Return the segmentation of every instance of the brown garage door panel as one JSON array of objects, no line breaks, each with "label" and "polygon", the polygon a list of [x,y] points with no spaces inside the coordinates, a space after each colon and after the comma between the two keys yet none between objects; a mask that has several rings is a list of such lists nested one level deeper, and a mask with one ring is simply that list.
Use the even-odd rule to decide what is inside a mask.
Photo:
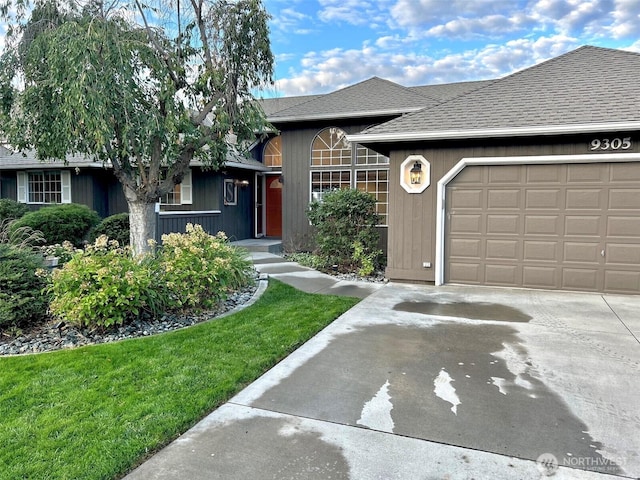
[{"label": "brown garage door panel", "polygon": [[618,293],[628,293],[637,294],[640,290],[640,273],[632,271],[624,271],[608,270],[605,272],[604,283],[604,290],[606,291]]},{"label": "brown garage door panel", "polygon": [[640,293],[640,163],[627,164],[578,164],[483,166],[467,167],[448,185],[446,195],[445,254],[445,282],[517,286],[550,289],[562,289],[619,293]]}]

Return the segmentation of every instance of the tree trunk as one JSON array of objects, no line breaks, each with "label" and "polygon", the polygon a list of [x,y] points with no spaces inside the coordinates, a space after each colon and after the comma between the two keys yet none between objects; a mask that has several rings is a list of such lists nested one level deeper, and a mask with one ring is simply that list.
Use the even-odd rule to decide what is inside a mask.
[{"label": "tree trunk", "polygon": [[125,187],[125,197],[126,195],[129,210],[130,230],[130,241],[134,255],[147,253],[152,250],[148,241],[156,239],[156,223],[155,202],[151,203],[150,202],[138,199],[135,193]]}]

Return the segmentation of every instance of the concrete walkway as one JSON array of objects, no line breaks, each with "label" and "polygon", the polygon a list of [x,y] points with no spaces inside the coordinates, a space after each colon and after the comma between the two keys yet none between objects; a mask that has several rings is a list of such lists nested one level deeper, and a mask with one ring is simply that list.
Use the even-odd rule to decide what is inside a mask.
[{"label": "concrete walkway", "polygon": [[[403,479],[544,479],[603,479],[640,477],[640,297],[468,287],[440,287],[388,284],[372,286],[367,296],[361,286],[354,290],[363,294],[364,300],[208,417],[126,477],[130,480],[149,479]],[[309,291],[334,292],[354,288],[266,255],[255,257],[258,270]]]},{"label": "concrete walkway", "polygon": [[282,257],[274,254],[263,252],[252,252],[251,254],[256,268],[259,272],[284,282],[304,292],[348,296],[359,298],[364,298],[380,288],[384,284],[359,281],[352,281],[340,280],[334,277],[300,265],[294,262],[287,261]]}]

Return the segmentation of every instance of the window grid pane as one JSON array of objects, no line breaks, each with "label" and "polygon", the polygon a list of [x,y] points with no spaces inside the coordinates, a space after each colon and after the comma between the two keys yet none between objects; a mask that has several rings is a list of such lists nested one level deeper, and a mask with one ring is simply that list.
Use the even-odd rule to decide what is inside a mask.
[{"label": "window grid pane", "polygon": [[356,170],[356,180],[355,184],[356,189],[370,193],[376,198],[376,210],[380,217],[380,225],[388,225],[388,192],[389,186],[387,169],[382,169],[378,170]]},{"label": "window grid pane", "polygon": [[351,158],[352,154],[350,142],[347,141],[345,132],[338,128],[327,128],[319,133],[314,139],[312,146],[311,165],[316,166],[342,166],[351,165]]},{"label": "window grid pane", "polygon": [[28,203],[62,203],[62,188],[61,173],[58,171],[47,171],[45,172],[30,172],[28,176]]},{"label": "window grid pane", "polygon": [[384,165],[389,164],[389,157],[380,154],[372,150],[361,145],[357,145],[356,152],[356,165]]},{"label": "window grid pane", "polygon": [[351,172],[347,170],[345,171],[313,171],[311,177],[311,192],[312,200],[319,201],[322,199],[323,194],[329,191],[337,189],[347,189],[351,187]]},{"label": "window grid pane", "polygon": [[280,136],[272,138],[266,145],[263,156],[265,166],[274,167],[278,167],[282,165],[281,137]]},{"label": "window grid pane", "polygon": [[161,200],[161,204],[168,205],[181,205],[181,184],[177,184],[172,191],[163,196]]}]

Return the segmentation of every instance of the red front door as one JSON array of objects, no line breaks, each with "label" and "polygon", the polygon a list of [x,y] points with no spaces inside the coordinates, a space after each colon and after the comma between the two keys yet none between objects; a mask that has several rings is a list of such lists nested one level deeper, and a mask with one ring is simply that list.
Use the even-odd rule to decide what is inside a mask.
[{"label": "red front door", "polygon": [[265,177],[266,185],[266,203],[265,207],[266,215],[266,236],[271,237],[282,237],[282,187],[283,185],[280,181],[280,174],[276,175],[268,175]]}]

